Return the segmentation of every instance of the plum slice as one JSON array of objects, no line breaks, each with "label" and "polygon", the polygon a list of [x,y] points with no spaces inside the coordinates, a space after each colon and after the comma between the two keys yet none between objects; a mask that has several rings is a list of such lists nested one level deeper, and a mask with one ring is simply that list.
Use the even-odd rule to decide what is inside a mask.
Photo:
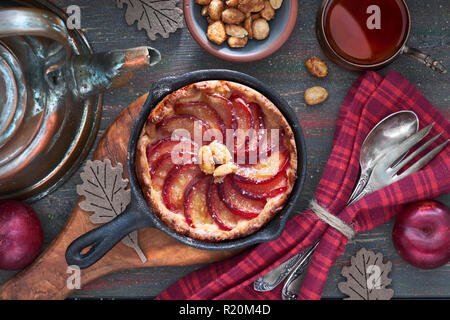
[{"label": "plum slice", "polygon": [[234,113],[236,118],[237,126],[237,130],[234,134],[234,153],[236,154],[240,151],[247,149],[252,136],[254,136],[255,123],[252,112],[249,106],[244,99],[238,96],[233,96],[229,99],[232,101],[234,108]]},{"label": "plum slice", "polygon": [[[254,125],[252,133],[249,137],[246,143],[245,148],[245,163],[250,163],[256,159],[258,155],[257,152],[261,149],[266,149],[270,147],[270,141],[266,140],[267,141],[266,145],[263,145],[264,139],[268,139],[269,137],[267,134],[266,125],[264,115],[259,104],[252,102],[248,104],[248,106],[252,114],[254,121]],[[250,154],[253,154],[251,159]]]},{"label": "plum slice", "polygon": [[225,125],[227,129],[237,129],[237,121],[236,116],[234,112],[234,106],[232,102],[227,98],[220,94],[216,93],[207,94],[212,106],[216,110],[223,120]]},{"label": "plum slice", "polygon": [[207,197],[209,190],[210,184],[213,179],[212,176],[204,176],[197,179],[187,188],[184,197],[184,212],[186,221],[191,227],[195,228],[195,224],[214,224],[215,222],[210,215],[208,208],[207,201]]},{"label": "plum slice", "polygon": [[149,169],[152,180],[152,185],[155,189],[160,190],[163,188],[166,178],[170,172],[174,169],[176,165],[172,161],[170,152],[160,156],[153,166]]},{"label": "plum slice", "polygon": [[191,186],[198,178],[204,176],[198,165],[194,164],[188,164],[186,165],[178,165],[174,167],[167,177],[163,187],[162,194],[163,201],[166,207],[171,210],[180,213],[184,211],[184,197],[186,192]]},{"label": "plum slice", "polygon": [[264,114],[259,104],[253,102],[249,104],[250,109],[256,122],[255,125],[255,129],[262,130],[262,129],[266,129],[265,119],[264,118]]},{"label": "plum slice", "polygon": [[224,203],[219,196],[217,184],[212,181],[210,182],[209,191],[207,197],[207,204],[209,212],[212,218],[221,230],[229,231],[233,229],[237,222],[237,218],[233,211],[230,210]]},{"label": "plum slice", "polygon": [[247,219],[252,219],[257,217],[264,207],[267,202],[263,199],[253,199],[249,197],[244,196],[233,186],[230,175],[227,175],[223,183],[218,184],[218,192],[221,199],[226,206],[235,214]]},{"label": "plum slice", "polygon": [[268,181],[259,183],[249,182],[241,182],[236,179],[234,175],[231,176],[231,182],[235,188],[243,195],[255,199],[266,199],[274,197],[286,191],[287,189],[287,184],[286,169],[283,169],[272,179]]},{"label": "plum slice", "polygon": [[192,162],[193,156],[196,152],[197,147],[194,142],[186,139],[180,140],[172,140],[171,137],[166,137],[152,143],[147,146],[146,151],[147,160],[150,171],[154,166],[160,157],[168,153],[173,156],[173,161],[177,164],[186,164]]},{"label": "plum slice", "polygon": [[176,115],[166,119],[163,121],[157,124],[156,128],[160,129],[168,135],[172,135],[175,130],[183,129],[186,130],[189,135],[187,138],[195,141],[202,140],[203,134],[206,130],[210,128],[208,124],[201,119],[197,117],[192,115],[185,114],[183,115]]},{"label": "plum slice", "polygon": [[[217,129],[221,131],[222,137],[220,138],[224,139],[226,132],[225,123],[216,110],[207,104],[200,102],[189,102],[185,103],[176,104],[174,107],[176,114],[192,115],[202,120],[209,125],[211,129]],[[216,137],[217,140],[220,137]]]},{"label": "plum slice", "polygon": [[237,121],[237,128],[240,129],[255,129],[255,118],[254,120],[252,111],[247,103],[242,97],[237,96],[233,96],[229,99],[232,101],[234,107],[234,111]]},{"label": "plum slice", "polygon": [[277,152],[272,152],[267,158],[263,159],[256,164],[247,166],[240,165],[237,170],[233,177],[236,181],[244,183],[252,183],[257,184],[266,183],[274,179],[284,171],[289,164],[290,157],[289,153],[286,149],[282,148]]}]

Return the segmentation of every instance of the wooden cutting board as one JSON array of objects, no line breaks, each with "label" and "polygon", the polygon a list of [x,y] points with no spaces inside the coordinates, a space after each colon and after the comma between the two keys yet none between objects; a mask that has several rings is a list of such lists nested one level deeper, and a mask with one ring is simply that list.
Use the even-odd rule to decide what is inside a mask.
[{"label": "wooden cutting board", "polygon": [[[88,213],[79,208],[78,203],[84,199],[79,198],[66,224],[60,233],[39,257],[28,267],[9,280],[0,287],[0,299],[63,299],[70,295],[72,290],[67,287],[67,279],[71,274],[66,272],[68,267],[65,258],[65,250],[71,242],[83,234],[98,226],[90,222]],[[147,257],[147,262],[143,263],[133,249],[126,246],[120,242],[100,260],[90,267],[81,271],[81,287],[93,280],[109,273],[131,268],[163,266],[181,266],[215,262],[233,255],[243,250],[213,251],[201,250],[182,244],[159,230],[152,228],[138,230],[140,247]],[[111,125],[99,142],[92,159],[99,160],[109,158],[114,166],[118,163],[122,163],[124,170],[123,174],[124,178],[128,178],[128,174],[126,162],[127,146],[132,127],[148,95],[148,92],[126,108],[121,113]]]}]

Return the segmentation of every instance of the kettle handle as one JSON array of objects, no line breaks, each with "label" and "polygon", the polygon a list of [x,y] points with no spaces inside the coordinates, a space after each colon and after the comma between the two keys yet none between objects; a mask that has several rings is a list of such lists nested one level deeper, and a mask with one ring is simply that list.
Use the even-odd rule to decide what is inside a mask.
[{"label": "kettle handle", "polygon": [[63,56],[57,61],[47,68],[45,73],[46,77],[53,71],[61,68],[67,60],[71,59],[72,51],[69,42],[68,31],[63,21],[53,13],[47,11],[34,8],[16,7],[18,8],[10,8],[0,9],[0,38],[16,36],[36,36],[45,37],[55,41],[62,45],[65,51],[65,56]]}]

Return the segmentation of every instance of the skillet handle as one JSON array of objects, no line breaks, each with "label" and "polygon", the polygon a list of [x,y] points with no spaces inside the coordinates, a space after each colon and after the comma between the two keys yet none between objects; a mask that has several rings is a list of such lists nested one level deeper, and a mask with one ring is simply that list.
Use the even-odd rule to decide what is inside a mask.
[{"label": "skillet handle", "polygon": [[[140,228],[149,227],[153,227],[152,223],[137,209],[132,205],[131,203],[125,211],[109,222],[97,228],[92,230],[73,241],[68,247],[65,254],[67,265],[74,265],[82,269],[89,267],[100,259],[110,250],[123,238],[130,233]],[[86,249],[90,249],[87,252],[83,253]]]}]

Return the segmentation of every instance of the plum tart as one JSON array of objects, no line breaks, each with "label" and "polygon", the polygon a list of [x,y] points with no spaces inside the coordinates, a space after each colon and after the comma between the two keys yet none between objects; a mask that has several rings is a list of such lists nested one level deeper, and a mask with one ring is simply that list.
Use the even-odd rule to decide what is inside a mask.
[{"label": "plum tart", "polygon": [[297,162],[297,151],[293,132],[285,118],[272,102],[255,90],[235,82],[215,80],[194,83],[169,94],[155,107],[149,116],[139,138],[136,156],[137,175],[146,201],[155,214],[166,224],[177,232],[198,240],[215,242],[243,237],[256,231],[266,224],[283,208],[292,190],[296,178]]}]

